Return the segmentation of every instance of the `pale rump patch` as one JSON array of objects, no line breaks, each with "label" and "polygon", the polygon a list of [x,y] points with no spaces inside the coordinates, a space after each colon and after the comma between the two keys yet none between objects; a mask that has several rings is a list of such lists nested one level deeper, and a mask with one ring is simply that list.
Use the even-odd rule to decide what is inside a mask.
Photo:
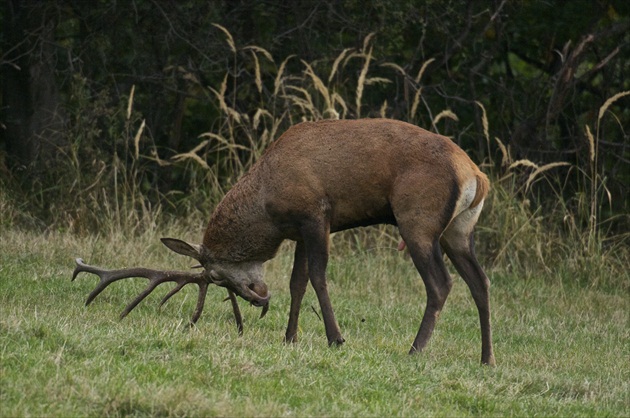
[{"label": "pale rump patch", "polygon": [[477,179],[475,178],[466,183],[462,189],[458,201],[457,199],[456,208],[452,218],[454,218],[467,209],[471,207],[471,205],[474,200],[477,193]]},{"label": "pale rump patch", "polygon": [[453,219],[441,237],[446,240],[452,248],[466,249],[469,244],[468,238],[472,232],[482,210],[484,201],[482,199],[477,206],[465,210]]},{"label": "pale rump patch", "polygon": [[[456,203],[455,210],[452,218],[444,232],[447,238],[455,236],[459,237],[463,237],[468,235],[475,225],[483,206],[484,199],[482,197],[478,202],[475,201],[479,192],[479,179],[476,178],[469,181],[465,184],[459,197]],[[402,238],[397,247],[397,251],[402,251],[407,247],[405,242]],[[472,204],[477,203],[476,206]]]}]

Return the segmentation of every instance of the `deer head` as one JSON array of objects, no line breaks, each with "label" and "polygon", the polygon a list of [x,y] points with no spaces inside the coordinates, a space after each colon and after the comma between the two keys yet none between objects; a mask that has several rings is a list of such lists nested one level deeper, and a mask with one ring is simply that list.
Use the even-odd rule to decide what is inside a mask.
[{"label": "deer head", "polygon": [[161,238],[162,243],[174,252],[188,256],[198,261],[204,269],[204,276],[209,282],[228,289],[255,306],[263,307],[263,315],[267,312],[270,296],[266,285],[263,281],[263,268],[262,263],[254,261],[247,261],[235,262],[213,259],[208,248],[202,244],[198,245],[189,243],[175,238]]}]

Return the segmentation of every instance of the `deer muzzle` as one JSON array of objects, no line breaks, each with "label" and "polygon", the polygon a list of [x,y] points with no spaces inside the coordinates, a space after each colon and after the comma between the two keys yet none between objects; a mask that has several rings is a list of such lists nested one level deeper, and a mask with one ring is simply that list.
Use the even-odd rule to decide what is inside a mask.
[{"label": "deer muzzle", "polygon": [[247,287],[249,291],[249,295],[243,297],[247,300],[253,305],[259,307],[263,306],[268,306],[271,295],[269,293],[266,284],[261,282],[262,283],[252,283]]},{"label": "deer muzzle", "polygon": [[253,283],[248,286],[249,289],[253,295],[253,296],[250,302],[253,306],[262,307],[260,318],[264,317],[268,311],[269,307],[269,302],[271,295],[268,291],[266,284],[263,282],[258,283]]},{"label": "deer muzzle", "polygon": [[267,313],[269,306],[269,302],[271,295],[268,291],[267,285],[263,281],[252,282],[248,284],[240,283],[234,283],[228,279],[211,278],[213,283],[219,286],[224,287],[233,292],[254,306],[259,307],[263,307],[263,310],[261,314],[261,319]]}]

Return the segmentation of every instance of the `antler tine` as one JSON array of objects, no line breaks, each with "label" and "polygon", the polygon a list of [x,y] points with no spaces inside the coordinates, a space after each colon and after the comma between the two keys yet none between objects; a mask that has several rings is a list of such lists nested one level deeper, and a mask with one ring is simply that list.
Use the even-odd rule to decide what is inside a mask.
[{"label": "antler tine", "polygon": [[85,264],[80,257],[75,260],[77,265],[73,273],[72,280],[73,282],[79,273],[84,272],[95,274],[100,278],[100,281],[94,290],[89,295],[86,301],[85,306],[89,305],[101,292],[111,284],[121,279],[133,277],[144,277],[151,280],[155,273],[163,273],[163,272],[142,268],[135,268],[115,270],[107,270],[97,267]]},{"label": "antler tine", "polygon": [[[119,319],[122,319],[128,315],[131,311],[155,289],[158,285],[163,283],[167,281],[172,281],[172,279],[161,277],[163,278],[153,279],[149,278],[150,282],[148,286],[131,302],[129,303],[121,314]],[[177,287],[179,288],[183,287],[183,285],[180,286]]]},{"label": "antler tine", "polygon": [[204,283],[199,285],[199,291],[197,305],[190,322],[191,328],[196,323],[200,316],[203,310],[208,287],[208,283]]},{"label": "antler tine", "polygon": [[242,318],[236,297],[234,293],[230,290],[228,288],[228,299],[230,300],[233,310],[238,329],[239,335],[243,335],[243,323]]},{"label": "antler tine", "polygon": [[176,287],[169,291],[169,292],[161,301],[159,305],[159,307],[160,307],[166,303],[171,297],[177,293],[184,287],[186,283],[181,283],[183,284],[178,284]]},{"label": "antler tine", "polygon": [[[190,321],[191,326],[195,324],[202,314],[209,284],[212,284],[205,277],[203,272],[196,273],[177,271],[166,271],[143,268],[133,268],[114,270],[108,270],[85,264],[81,258],[75,260],[77,265],[73,273],[72,280],[73,282],[79,273],[84,272],[95,274],[101,279],[96,287],[88,296],[85,305],[89,305],[101,292],[111,284],[124,278],[139,277],[147,278],[149,282],[148,286],[130,303],[126,307],[120,315],[121,320],[125,317],[157,287],[161,284],[167,282],[174,282],[178,285],[170,290],[160,303],[160,307],[185,286],[191,283],[197,284],[199,288],[199,293],[196,307]],[[234,294],[228,290],[232,304],[235,319],[239,334],[242,335],[243,329],[243,322],[239,307]]]},{"label": "antler tine", "polygon": [[[201,315],[205,302],[206,294],[207,296],[208,283],[199,283],[199,292],[198,299],[196,307],[190,322],[190,326],[194,326],[197,321]],[[170,291],[162,300],[159,305],[160,307],[175,294],[181,290],[187,283],[181,283]],[[236,321],[239,328],[239,333],[242,327],[242,323],[240,319],[240,311],[235,312]],[[236,308],[238,311],[238,306]]]},{"label": "antler tine", "polygon": [[188,272],[155,270],[144,268],[133,268],[114,270],[108,270],[86,264],[79,258],[75,260],[77,265],[73,274],[72,280],[74,280],[80,272],[88,272],[97,275],[100,279],[98,284],[88,297],[86,302],[86,306],[90,304],[101,292],[111,284],[124,278],[139,277],[148,278],[149,284],[124,310],[121,314],[121,319],[126,316],[159,285],[166,282],[174,282],[178,285],[169,292],[167,296],[162,300],[160,306],[165,303],[168,299],[183,288],[186,284],[195,283],[200,287],[200,295],[197,308],[193,317],[192,323],[196,322],[201,314],[205,300],[205,295],[209,284],[202,273],[192,273]]}]

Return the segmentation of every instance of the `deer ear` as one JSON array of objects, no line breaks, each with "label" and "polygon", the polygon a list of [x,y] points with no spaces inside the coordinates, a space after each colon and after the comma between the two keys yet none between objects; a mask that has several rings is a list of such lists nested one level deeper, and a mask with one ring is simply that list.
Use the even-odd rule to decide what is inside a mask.
[{"label": "deer ear", "polygon": [[185,255],[195,259],[201,262],[201,245],[191,244],[181,240],[173,238],[161,238],[162,243],[171,250],[179,254]]}]

